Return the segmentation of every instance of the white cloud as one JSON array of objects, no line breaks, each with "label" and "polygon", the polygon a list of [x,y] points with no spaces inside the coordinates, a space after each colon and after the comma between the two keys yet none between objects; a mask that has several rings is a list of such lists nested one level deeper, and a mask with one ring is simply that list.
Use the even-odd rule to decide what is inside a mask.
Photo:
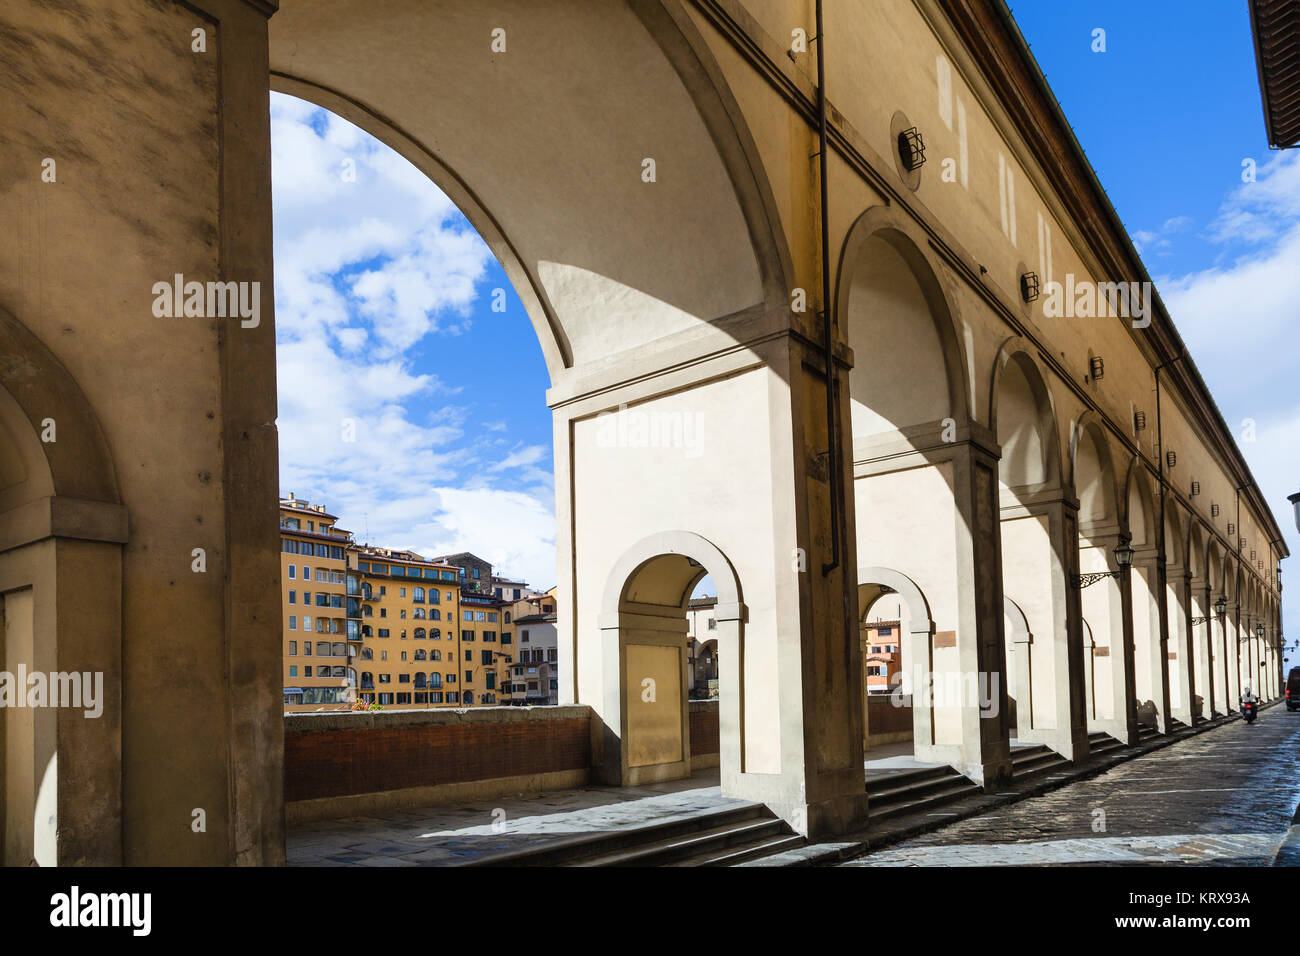
[{"label": "white cloud", "polygon": [[548,460],[548,448],[507,441],[517,450],[503,458],[498,444],[510,436],[507,422],[490,425],[490,434],[465,427],[471,407],[444,403],[462,389],[414,367],[407,354],[427,337],[463,332],[491,261],[491,252],[441,191],[407,161],[344,120],[292,97],[272,94],[272,173],[274,208],[281,490],[324,504],[361,541],[431,554],[470,550],[511,572],[549,585],[556,576],[552,474],[535,466]]},{"label": "white cloud", "polygon": [[[1260,168],[1258,182],[1241,185],[1228,194],[1208,232],[1214,241],[1231,246],[1237,254],[1227,262],[1206,270],[1158,281],[1162,294],[1190,351],[1236,438],[1265,500],[1276,517],[1292,553],[1300,557],[1300,539],[1287,495],[1300,489],[1300,405],[1295,390],[1298,344],[1294,334],[1300,317],[1300,154],[1282,154]],[[1284,630],[1294,631],[1284,623],[1300,614],[1300,584],[1293,582],[1293,590],[1283,592]],[[1244,425],[1248,418],[1254,423],[1254,441]]]}]

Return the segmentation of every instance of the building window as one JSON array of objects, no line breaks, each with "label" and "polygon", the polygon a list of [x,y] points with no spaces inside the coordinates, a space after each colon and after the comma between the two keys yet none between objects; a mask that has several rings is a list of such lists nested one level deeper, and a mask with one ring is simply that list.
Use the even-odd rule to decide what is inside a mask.
[{"label": "building window", "polygon": [[296,579],[296,566],[292,564],[288,565],[288,575],[289,579]]},{"label": "building window", "polygon": [[481,653],[481,663],[487,665],[493,664],[493,652],[490,650],[483,650]]},{"label": "building window", "polygon": [[297,630],[297,619],[295,615],[289,615],[289,631]]},{"label": "building window", "polygon": [[521,634],[521,643],[529,642],[529,632],[526,628],[520,632]]},{"label": "building window", "polygon": [[470,670],[466,670],[464,673],[464,683],[473,683],[473,672]]},{"label": "building window", "polygon": [[297,641],[289,641],[289,656],[297,656]]},{"label": "building window", "polygon": [[716,620],[713,618],[709,618],[707,622],[707,629],[711,631],[716,630]]},{"label": "building window", "polygon": [[447,684],[451,684],[456,682],[456,675],[453,671],[445,674],[445,679]]},{"label": "building window", "polygon": [[386,684],[391,683],[391,674],[385,673],[381,673],[379,676],[379,684]]},{"label": "building window", "polygon": [[298,665],[290,665],[289,669],[291,677],[298,677]]},{"label": "building window", "polygon": [[464,630],[461,633],[461,639],[464,641],[474,641],[474,631]]}]

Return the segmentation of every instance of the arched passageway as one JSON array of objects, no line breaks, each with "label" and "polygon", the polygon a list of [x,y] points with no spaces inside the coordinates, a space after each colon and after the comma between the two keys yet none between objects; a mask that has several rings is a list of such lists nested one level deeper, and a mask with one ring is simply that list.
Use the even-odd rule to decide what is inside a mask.
[{"label": "arched passageway", "polygon": [[[853,463],[852,507],[855,517],[859,586],[892,586],[910,610],[910,632],[902,651],[905,679],[911,681],[915,757],[922,761],[948,763],[977,781],[988,783],[1010,776],[1005,720],[1005,665],[1000,631],[997,528],[992,520],[995,464],[985,429],[971,419],[967,369],[945,290],[908,222],[891,210],[879,207],[866,212],[851,229],[841,260],[836,305],[857,361],[849,378]],[[993,703],[981,712],[978,687],[983,680]],[[859,591],[859,612],[872,595]]]},{"label": "arched passageway", "polygon": [[1131,573],[1118,566],[1117,549],[1131,546],[1131,536],[1123,524],[1113,455],[1105,432],[1090,415],[1075,426],[1072,483],[1079,505],[1079,573],[1086,578],[1080,582],[1080,608],[1084,623],[1084,663],[1087,680],[1087,715],[1089,731],[1101,730],[1127,743],[1136,743],[1137,721],[1134,688],[1134,646]]},{"label": "arched passageway", "polygon": [[0,696],[0,850],[5,865],[120,865],[122,794],[122,546],[127,534],[126,512],[118,501],[117,478],[98,420],[74,379],[53,354],[10,313],[0,310],[0,474],[0,672],[4,672]]},{"label": "arched passageway", "polygon": [[[712,544],[696,534],[678,531],[654,535],[638,543],[620,558],[607,583],[601,617],[601,654],[608,664],[618,663],[606,687],[605,711],[617,720],[607,720],[596,763],[602,780],[608,783],[631,785],[689,776],[691,763],[687,690],[686,613],[696,585],[708,574],[719,591],[713,614],[718,661],[720,766],[724,792],[739,785],[746,768],[746,686],[744,662],[744,625],[747,614],[739,582],[731,562]],[[759,706],[763,689],[751,704]]]},{"label": "arched passageway", "polygon": [[1023,613],[1035,642],[1024,647],[1030,653],[1017,657],[1017,740],[1045,744],[1073,761],[1087,756],[1086,682],[1079,591],[1075,584],[1079,560],[1078,503],[1063,483],[1056,419],[1050,392],[1025,344],[1013,339],[1003,346],[995,366],[991,415],[1002,452],[999,468],[1003,592]]}]

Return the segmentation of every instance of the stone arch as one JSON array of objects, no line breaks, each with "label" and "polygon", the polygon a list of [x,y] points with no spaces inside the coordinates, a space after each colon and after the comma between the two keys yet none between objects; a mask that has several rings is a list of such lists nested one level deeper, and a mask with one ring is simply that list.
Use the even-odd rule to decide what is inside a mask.
[{"label": "stone arch", "polygon": [[[48,493],[65,498],[119,504],[121,500],[113,461],[99,421],[80,387],[56,356],[9,311],[0,305],[0,386],[10,395],[37,440],[36,444],[24,443],[21,451],[25,471],[44,481],[43,471],[48,472]],[[39,438],[49,420],[55,423],[57,440],[43,443]],[[44,460],[43,468],[34,461],[31,451],[38,448]]]},{"label": "stone arch", "polygon": [[1123,506],[1123,527],[1130,536],[1132,545],[1154,547],[1156,542],[1155,531],[1156,512],[1152,482],[1146,467],[1141,457],[1133,457],[1129,462],[1124,483]]},{"label": "stone arch", "polygon": [[[862,213],[850,228],[841,249],[835,288],[836,317],[843,336],[855,353],[855,365],[850,375],[850,402],[854,438],[884,432],[913,430],[923,425],[932,426],[950,417],[958,428],[970,421],[969,365],[957,329],[952,298],[925,249],[926,243],[914,221],[889,206],[874,206]],[[886,354],[888,360],[878,365],[866,365],[866,356]]]},{"label": "stone arch", "polygon": [[710,541],[691,531],[668,531],[645,537],[627,549],[611,569],[603,594],[600,619],[603,660],[617,663],[618,676],[610,675],[604,686],[606,715],[618,714],[616,725],[606,716],[604,735],[596,762],[602,780],[627,785],[689,776],[691,763],[687,693],[686,612],[694,587],[707,573],[719,592],[714,612],[719,665],[719,732],[721,777],[726,792],[745,771],[744,736],[743,628],[747,614],[738,577],[730,560]]},{"label": "stone arch", "polygon": [[[121,864],[121,754],[122,546],[129,531],[113,465],[98,418],[74,378],[46,346],[9,311],[0,306],[0,605],[5,623],[2,645],[6,669],[78,675],[77,707],[16,708],[9,712],[0,752],[5,864],[16,865]],[[77,780],[76,792],[59,784],[62,778]],[[94,696],[99,714],[91,720],[89,694]]]},{"label": "stone arch", "polygon": [[1062,465],[1055,403],[1050,389],[1040,369],[1031,344],[1024,338],[1016,336],[1005,341],[999,349],[993,365],[990,393],[989,423],[1003,451],[999,473],[1005,487],[1032,490],[1060,488],[1062,480]]},{"label": "stone arch", "polygon": [[[865,619],[872,605],[887,594],[896,593],[908,610],[909,628],[907,641],[902,643],[902,691],[909,703],[916,687],[935,669],[933,664],[936,627],[930,603],[920,587],[910,576],[891,568],[871,566],[858,568],[858,598],[860,619]],[[935,746],[936,739],[934,710],[929,707],[912,707],[912,730],[914,747],[920,757],[924,748]],[[864,729],[864,737],[870,733],[869,716]],[[867,704],[864,681],[864,709]]]},{"label": "stone arch", "polygon": [[[760,315],[788,315],[790,258],[754,143],[704,41],[679,0],[584,6],[565,16],[520,0],[485,8],[453,8],[400,0],[378,7],[360,0],[324,5],[286,0],[269,23],[272,88],[317,102],[377,136],[421,169],[460,207],[499,258],[529,311],[554,383],[567,368],[708,323],[720,327]],[[482,134],[482,116],[496,116],[495,129],[511,131],[507,147]],[[493,29],[507,23],[507,54],[487,55]],[[654,145],[655,181],[641,180],[648,142]],[[465,41],[482,36],[483,48]],[[575,77],[574,60],[586,68]]]},{"label": "stone arch", "polygon": [[1117,528],[1122,511],[1118,497],[1119,484],[1107,434],[1096,411],[1089,409],[1080,418],[1072,432],[1069,459],[1069,484],[1079,502],[1079,513],[1081,532],[1088,528]]}]

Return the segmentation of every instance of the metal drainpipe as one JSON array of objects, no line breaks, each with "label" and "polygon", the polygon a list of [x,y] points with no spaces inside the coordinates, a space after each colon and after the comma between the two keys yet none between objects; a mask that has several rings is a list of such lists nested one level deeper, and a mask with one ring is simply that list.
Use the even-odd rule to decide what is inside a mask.
[{"label": "metal drainpipe", "polygon": [[826,381],[826,418],[828,437],[828,452],[827,459],[831,513],[831,561],[822,565],[823,576],[839,567],[841,542],[840,471],[836,432],[836,399],[830,271],[830,250],[828,212],[828,113],[825,74],[825,49],[822,0],[816,0],[817,81],[818,87],[820,199],[821,219],[821,255],[822,305],[824,324],[824,354]]}]

